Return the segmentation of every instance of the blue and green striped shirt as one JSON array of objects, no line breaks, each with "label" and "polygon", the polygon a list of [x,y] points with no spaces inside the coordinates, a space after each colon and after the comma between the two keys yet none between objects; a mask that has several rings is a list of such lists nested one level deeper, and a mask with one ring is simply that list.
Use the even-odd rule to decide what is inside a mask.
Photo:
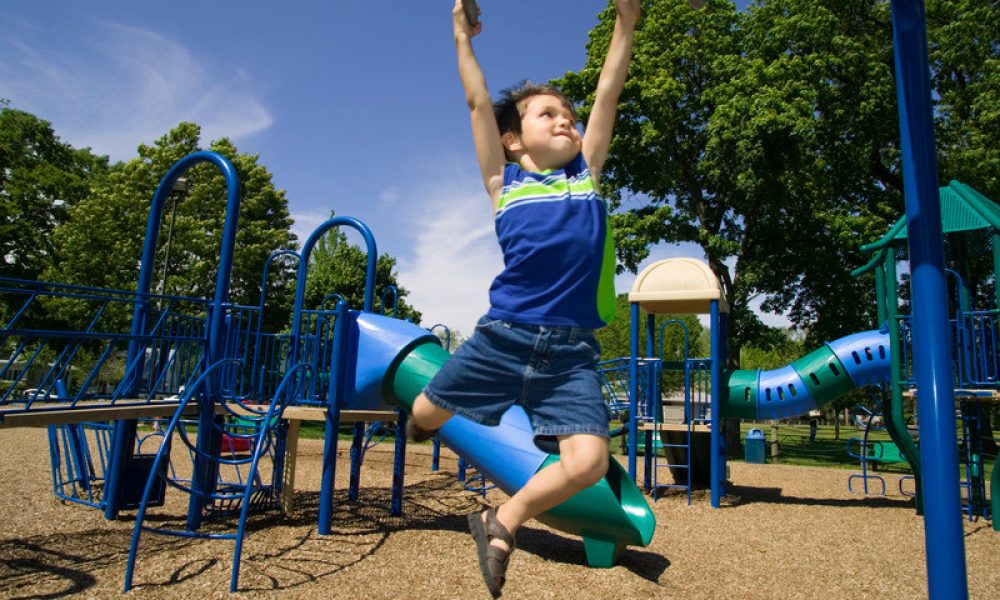
[{"label": "blue and green striped shirt", "polygon": [[583,157],[581,153],[563,168],[540,173],[530,172],[513,163],[506,164],[502,191],[495,217],[495,227],[506,266],[491,286],[489,317],[528,324],[598,328],[612,322],[615,312],[614,269],[615,265],[614,248],[605,201],[599,197]]}]

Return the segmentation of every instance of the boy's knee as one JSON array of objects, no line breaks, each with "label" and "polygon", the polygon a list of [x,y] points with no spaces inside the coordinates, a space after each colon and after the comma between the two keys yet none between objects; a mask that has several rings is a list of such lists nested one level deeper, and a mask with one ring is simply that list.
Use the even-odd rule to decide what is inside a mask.
[{"label": "boy's knee", "polygon": [[572,486],[579,489],[583,489],[595,484],[601,480],[607,472],[609,463],[607,453],[599,453],[601,454],[589,453],[574,456],[570,461],[564,457],[560,460],[564,462],[563,468]]},{"label": "boy's knee", "polygon": [[451,415],[447,411],[435,405],[427,398],[425,394],[421,393],[414,401],[411,410],[411,417],[417,425],[425,429],[438,429]]}]

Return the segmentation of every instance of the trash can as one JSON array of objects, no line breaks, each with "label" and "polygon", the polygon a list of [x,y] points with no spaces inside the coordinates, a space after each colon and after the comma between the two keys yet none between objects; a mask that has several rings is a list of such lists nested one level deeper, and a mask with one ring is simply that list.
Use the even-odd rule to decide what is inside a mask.
[{"label": "trash can", "polygon": [[744,445],[745,451],[745,462],[757,464],[765,464],[765,436],[762,430],[755,428],[748,431],[745,437]]}]

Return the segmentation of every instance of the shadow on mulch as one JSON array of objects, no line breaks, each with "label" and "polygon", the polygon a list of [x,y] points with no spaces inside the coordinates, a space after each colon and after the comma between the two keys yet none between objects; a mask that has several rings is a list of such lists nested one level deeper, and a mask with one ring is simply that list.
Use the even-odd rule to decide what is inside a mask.
[{"label": "shadow on mulch", "polygon": [[859,496],[855,498],[820,498],[800,497],[784,495],[780,488],[771,488],[736,486],[729,486],[725,502],[730,506],[738,506],[760,503],[794,505],[844,507],[901,508],[912,507],[914,500],[906,498],[894,498],[879,496]]},{"label": "shadow on mulch", "polygon": [[[334,493],[333,533],[323,537],[315,532],[320,500],[319,492],[296,492],[295,509],[289,517],[277,511],[253,516],[248,523],[240,569],[240,592],[291,590],[331,576],[376,554],[394,532],[417,530],[467,532],[466,515],[482,509],[483,498],[462,491],[452,476],[437,476],[405,487],[403,517],[389,515],[390,492],[389,488],[363,488],[357,501],[349,503],[346,490]],[[95,529],[0,541],[0,598],[52,598],[93,591],[99,582],[93,574],[99,571],[124,575],[132,532],[131,523],[124,527]],[[164,589],[201,576],[229,577],[234,546],[232,541],[169,537],[146,532],[141,537],[135,572],[135,587],[150,590]],[[519,549],[549,561],[578,565],[587,565],[582,541],[527,526],[519,534]],[[629,547],[619,565],[647,580],[656,582],[671,563],[665,556]],[[184,528],[183,515],[148,513],[146,523],[153,527]],[[208,521],[202,531],[217,533],[234,531],[237,521],[234,517]]]},{"label": "shadow on mulch", "polygon": [[[91,574],[97,569],[125,563],[131,531],[117,530],[92,530],[80,532],[54,534],[23,539],[12,539],[0,540],[0,563],[4,568],[0,577],[0,596],[7,598],[54,598],[85,591],[96,584],[96,578]],[[169,540],[165,546],[176,549],[183,546],[183,541]]]},{"label": "shadow on mulch", "polygon": [[[583,542],[577,539],[564,537],[546,530],[536,529],[526,525],[518,531],[518,551],[528,552],[548,561],[584,566],[587,566],[586,557]],[[627,569],[636,575],[655,584],[670,565],[670,560],[662,555],[629,547],[623,553],[619,565]],[[467,528],[463,519],[463,530]]]}]

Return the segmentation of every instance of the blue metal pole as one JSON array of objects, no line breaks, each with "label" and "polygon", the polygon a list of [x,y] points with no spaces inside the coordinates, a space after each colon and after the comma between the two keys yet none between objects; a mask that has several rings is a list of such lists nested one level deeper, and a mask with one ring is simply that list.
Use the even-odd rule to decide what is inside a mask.
[{"label": "blue metal pole", "polygon": [[346,303],[341,300],[336,304],[335,311],[336,316],[332,344],[333,348],[330,361],[330,383],[328,387],[327,412],[325,432],[317,531],[319,535],[329,535],[332,530],[333,503],[336,469],[336,458],[340,421],[340,412],[346,387],[347,361],[356,361],[356,357],[347,352],[347,340],[352,318],[348,312]]},{"label": "blue metal pole", "polygon": [[350,473],[349,482],[348,501],[352,503],[357,501],[359,493],[360,483],[360,474],[365,448],[365,423],[361,422],[354,422],[352,443],[350,451]]},{"label": "blue metal pole", "polygon": [[629,456],[629,475],[634,482],[637,478],[637,436],[638,432],[637,421],[638,371],[637,367],[638,355],[640,307],[638,303],[631,303],[630,359],[629,366],[629,422],[628,426]]},{"label": "blue metal pole", "polygon": [[[645,417],[657,423],[659,395],[657,382],[659,374],[651,362],[646,371],[646,386],[647,394],[645,412]],[[654,431],[646,430],[644,434],[644,488],[648,493],[652,488],[652,474],[654,462],[653,458],[656,452]],[[646,358],[650,359],[655,356],[655,315],[647,313],[646,322]]]},{"label": "blue metal pole", "polygon": [[720,395],[722,388],[721,368],[725,359],[722,353],[722,327],[720,317],[719,300],[712,300],[710,306],[711,387],[711,420],[710,443],[710,475],[711,507],[720,508],[721,490],[720,480],[721,472],[724,467],[721,463],[721,427],[723,420],[720,415],[721,409]]},{"label": "blue metal pole", "polygon": [[955,413],[944,263],[943,242],[931,104],[924,4],[922,0],[892,0],[893,33],[900,125],[903,173],[912,283],[914,370],[917,385],[921,458],[925,509],[925,538],[929,598],[965,598],[968,594],[960,497]]},{"label": "blue metal pole", "polygon": [[404,410],[397,408],[398,419],[396,425],[395,448],[391,489],[390,510],[390,516],[401,516],[403,512],[403,498],[407,441],[405,432],[406,428],[406,421],[408,417]]}]

